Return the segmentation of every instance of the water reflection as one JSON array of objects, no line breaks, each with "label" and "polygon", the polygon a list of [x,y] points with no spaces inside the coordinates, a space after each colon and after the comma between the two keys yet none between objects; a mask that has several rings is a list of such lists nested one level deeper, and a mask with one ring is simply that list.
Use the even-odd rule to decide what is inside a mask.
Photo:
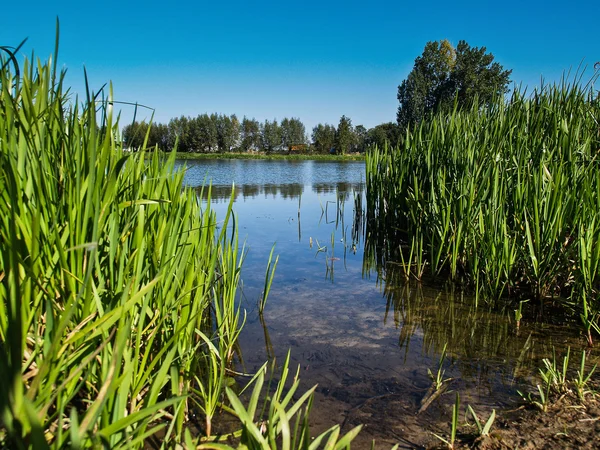
[{"label": "water reflection", "polygon": [[364,183],[364,163],[360,162],[302,161],[268,161],[246,160],[199,160],[193,161],[178,162],[177,167],[186,169],[185,178],[186,184],[190,186],[200,186],[207,183],[215,185],[230,185],[234,183],[238,185],[274,185],[297,184],[304,186],[317,186],[321,184],[326,188],[332,184],[345,183]]},{"label": "water reflection", "polygon": [[336,193],[336,197],[345,200],[349,199],[353,193],[358,191],[363,192],[365,188],[365,184],[361,182],[362,183],[349,183],[345,182],[331,183],[324,183],[316,183],[312,185],[313,191],[317,193],[322,194]]},{"label": "water reflection", "polygon": [[424,352],[430,354],[440,354],[446,344],[449,355],[454,355],[463,377],[477,378],[489,372],[491,366],[502,366],[502,375],[514,378],[526,375],[536,369],[541,359],[552,353],[553,348],[563,348],[567,340],[577,344],[577,336],[566,329],[535,320],[517,328],[513,309],[498,305],[476,304],[473,296],[465,294],[453,284],[446,284],[440,288],[425,287],[420,283],[406,281],[403,275],[397,275],[390,271],[382,287],[386,303],[384,323],[391,321],[399,331],[398,346],[407,353],[414,336],[418,336]]},{"label": "water reflection", "polygon": [[[542,321],[531,321],[520,330],[516,327],[512,310],[501,303],[478,305],[475,299],[451,285],[436,286],[432,283],[416,284],[408,282],[397,261],[402,246],[389,233],[399,232],[385,216],[367,215],[361,165],[317,164],[313,162],[269,162],[265,164],[255,161],[208,161],[206,165],[196,164],[188,168],[186,176],[189,180],[214,179],[221,182],[229,176],[242,183],[231,185],[216,184],[211,187],[211,200],[216,205],[226,203],[233,197],[238,224],[247,232],[247,242],[250,247],[269,248],[275,241],[281,258],[272,296],[292,288],[297,296],[308,294],[316,304],[323,299],[336,306],[347,292],[356,291],[359,286],[368,288],[362,294],[374,305],[383,300],[382,323],[383,329],[391,325],[398,330],[396,338],[398,348],[406,355],[417,335],[421,352],[432,357],[438,356],[445,344],[460,364],[466,360],[465,370],[471,371],[474,363],[484,371],[486,361],[499,360],[517,363],[527,340],[531,354],[544,355],[547,349],[558,344]],[[248,257],[244,269],[244,288],[247,296],[261,285],[266,258]],[[303,182],[252,183],[252,179],[269,180],[269,174],[274,180],[295,179]],[[283,307],[292,308],[290,300],[284,295],[278,300]],[[564,342],[564,332],[554,332],[559,342]],[[273,353],[273,342],[267,345],[269,358]],[[207,189],[196,188],[206,196]],[[570,338],[577,342],[577,336],[571,333]],[[304,283],[294,281],[300,276]]]},{"label": "water reflection", "polygon": [[499,381],[512,385],[518,382],[525,382],[527,377],[537,372],[543,358],[551,356],[556,349],[566,350],[568,346],[578,349],[585,349],[585,344],[577,330],[565,324],[559,325],[549,322],[550,315],[540,314],[541,310],[531,304],[527,316],[529,320],[518,323],[515,318],[514,305],[510,302],[496,299],[488,302],[462,290],[459,286],[451,282],[440,284],[433,279],[417,282],[408,277],[401,255],[410,251],[403,243],[401,229],[392,225],[388,216],[368,213],[364,221],[365,238],[363,262],[363,275],[374,277],[386,301],[384,323],[391,321],[399,331],[398,345],[407,355],[416,335],[423,352],[432,355],[439,355],[445,345],[463,379],[474,379],[488,387]]},{"label": "water reflection", "polygon": [[[386,394],[391,396],[373,403],[371,411],[355,418],[380,434],[389,432],[377,427],[376,420],[393,421],[406,429],[415,424],[422,428],[430,426],[423,422],[439,420],[454,399],[443,397],[423,417],[415,415],[423,395],[430,383],[426,370],[435,368],[443,347],[447,344],[446,374],[454,379],[452,390],[460,391],[461,397],[479,411],[490,411],[515,396],[517,387],[536,371],[541,359],[570,345],[574,353],[585,346],[576,329],[554,326],[532,313],[517,328],[513,309],[501,303],[489,304],[481,302],[452,285],[436,285],[434,281],[408,282],[396,263],[402,242],[377,231],[389,226],[392,233],[401,233],[388,218],[384,224],[367,221],[362,165],[342,166],[308,164],[282,165],[241,165],[226,163],[221,166],[212,163],[210,167],[189,168],[186,177],[192,180],[204,179],[208,169],[218,167],[219,182],[212,186],[212,202],[219,216],[233,194],[236,222],[249,250],[242,270],[243,286],[242,306],[248,311],[247,323],[239,340],[247,371],[259,366],[265,359],[280,358],[291,348],[294,361],[303,367],[302,378],[307,385],[320,383],[315,411],[323,428],[344,420],[351,424],[349,411],[358,411],[367,399]],[[263,288],[266,262],[273,243],[280,258],[264,317],[259,317],[255,306]],[[231,174],[235,189],[223,182]],[[388,415],[380,418],[376,406]],[[395,400],[393,412],[389,407]]]},{"label": "water reflection", "polygon": [[[213,201],[229,201],[233,193],[234,200],[249,200],[254,199],[260,196],[267,198],[277,199],[279,197],[285,200],[290,199],[298,200],[307,188],[313,192],[319,194],[327,194],[336,193],[338,198],[345,200],[351,198],[353,192],[360,192],[364,191],[364,183],[351,183],[339,182],[337,183],[321,183],[311,186],[307,186],[298,183],[280,184],[252,184],[234,185],[230,184],[224,185],[212,185],[210,190],[210,196]],[[196,190],[205,200],[209,194],[209,189],[197,185]]]}]

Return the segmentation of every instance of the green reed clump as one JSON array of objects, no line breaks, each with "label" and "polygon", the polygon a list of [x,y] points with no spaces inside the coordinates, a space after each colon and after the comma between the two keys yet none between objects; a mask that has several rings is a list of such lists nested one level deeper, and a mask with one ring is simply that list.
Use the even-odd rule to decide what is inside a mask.
[{"label": "green reed clump", "polygon": [[[166,161],[125,153],[117,139],[118,129],[110,112],[101,108],[102,122],[97,122],[99,104],[92,95],[83,105],[70,105],[63,89],[64,73],[58,74],[51,64],[24,62],[22,79],[15,77],[9,64],[1,70],[0,121],[1,195],[0,199],[2,248],[0,271],[2,275],[0,325],[2,374],[8,374],[1,388],[2,421],[14,446],[30,442],[55,446],[87,446],[104,442],[112,447],[141,445],[144,436],[166,425],[148,425],[168,413],[181,431],[195,375],[203,380],[210,368],[203,361],[212,350],[205,342],[215,342],[223,366],[239,331],[237,311],[233,305],[239,275],[236,241],[217,234],[217,220],[209,205],[202,210],[196,194],[183,188],[183,174],[173,172],[174,156]],[[207,431],[210,435],[210,415],[207,411]]]},{"label": "green reed clump", "polygon": [[373,243],[365,252],[381,266],[389,262],[402,265],[408,277],[421,278],[424,260],[431,275],[448,277],[495,298],[505,295],[531,296],[538,299],[553,295],[574,298],[581,308],[583,320],[589,330],[597,326],[600,285],[598,265],[600,261],[600,103],[592,84],[564,83],[544,87],[528,97],[517,91],[510,100],[486,109],[475,105],[469,110],[437,115],[407,131],[400,148],[373,149],[366,157],[367,187],[368,235]]},{"label": "green reed clump", "polygon": [[63,76],[52,61],[18,64],[13,54],[0,47],[0,76],[0,374],[0,446],[10,448],[142,448],[146,439],[160,430],[165,447],[184,442],[187,419],[193,408],[204,417],[203,438],[211,438],[215,411],[225,400],[226,372],[232,361],[243,320],[236,294],[244,251],[238,248],[237,232],[226,234],[232,206],[219,223],[210,206],[210,191],[204,204],[193,190],[183,187],[183,173],[174,171],[175,153],[164,161],[157,152],[146,160],[144,152],[125,153],[111,109],[112,91],[104,103],[90,93],[82,104],[69,102]]},{"label": "green reed clump", "polygon": [[536,384],[537,392],[527,392],[525,393],[518,391],[522,399],[536,407],[543,412],[547,412],[551,405],[561,400],[566,396],[576,397],[582,404],[585,404],[587,396],[597,396],[598,392],[594,390],[595,386],[591,379],[596,369],[596,364],[590,368],[586,362],[586,350],[582,351],[579,368],[576,372],[576,377],[571,379],[567,377],[570,367],[570,348],[568,348],[566,353],[560,362],[554,351],[552,359],[543,359],[544,368],[539,368],[538,375],[541,383]]}]

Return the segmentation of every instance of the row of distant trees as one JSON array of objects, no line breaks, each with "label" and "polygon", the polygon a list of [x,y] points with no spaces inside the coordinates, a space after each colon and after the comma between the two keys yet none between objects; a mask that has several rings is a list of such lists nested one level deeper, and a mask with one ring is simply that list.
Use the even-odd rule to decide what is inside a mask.
[{"label": "row of distant trees", "polygon": [[413,68],[406,79],[398,86],[397,97],[399,104],[395,123],[390,122],[368,129],[361,125],[353,126],[350,118],[346,116],[341,117],[337,126],[319,123],[308,137],[304,124],[297,118],[284,118],[281,122],[266,120],[262,122],[245,117],[240,121],[236,115],[212,114],[202,114],[195,117],[181,117],[170,120],[168,124],[151,124],[135,122],[123,129],[123,138],[126,146],[134,149],[141,148],[148,133],[148,147],[156,147],[167,151],[175,148],[182,152],[220,152],[243,151],[282,152],[297,151],[321,153],[335,152],[339,154],[362,152],[374,145],[382,147],[386,144],[397,145],[407,128],[413,127],[437,112],[473,106],[485,107],[502,100],[509,89],[511,71],[504,69],[484,47],[473,47],[461,40],[455,48],[448,40],[427,42],[422,54],[416,58]]},{"label": "row of distant trees", "polygon": [[135,122],[123,128],[123,139],[127,147],[134,149],[142,148],[147,134],[148,138],[147,147],[169,151],[176,147],[178,152],[219,153],[238,151],[245,152],[251,151],[271,153],[295,151],[299,152],[326,153],[334,152],[340,154],[363,152],[372,145],[384,146],[386,141],[396,143],[400,135],[400,128],[395,123],[386,123],[367,130],[363,125],[353,126],[350,118],[342,116],[337,126],[321,123],[314,127],[310,136],[307,135],[305,125],[297,118],[285,118],[279,122],[275,119],[262,122],[245,117],[240,121],[236,115],[215,114],[202,114],[195,117],[182,116],[170,120],[168,124],[156,123]]}]

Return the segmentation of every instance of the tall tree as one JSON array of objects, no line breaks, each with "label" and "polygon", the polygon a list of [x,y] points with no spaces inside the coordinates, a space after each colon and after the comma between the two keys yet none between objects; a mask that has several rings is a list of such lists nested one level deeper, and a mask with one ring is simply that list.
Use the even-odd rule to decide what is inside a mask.
[{"label": "tall tree", "polygon": [[476,97],[480,105],[488,105],[496,99],[507,93],[512,70],[504,70],[502,65],[494,61],[494,56],[490,53],[486,53],[486,47],[471,47],[464,41],[460,41],[457,46],[455,63],[448,81],[450,88],[450,95],[456,95],[460,106],[468,106]]},{"label": "tall tree", "polygon": [[213,114],[210,118],[216,123],[218,148],[220,152],[229,152],[238,145],[239,139],[239,122],[235,114],[230,116]]},{"label": "tall tree", "polygon": [[143,145],[146,134],[148,130],[148,124],[144,122],[139,122],[135,122],[127,125],[123,128],[122,135],[124,146],[132,150],[139,150]]},{"label": "tall tree", "polygon": [[187,134],[186,139],[186,145],[189,152],[205,152],[205,142],[203,138],[202,133],[200,121],[200,116],[195,118],[189,117],[187,122],[188,126]]},{"label": "tall tree", "polygon": [[367,147],[371,147],[376,146],[381,149],[386,145],[397,146],[401,137],[401,128],[397,123],[391,122],[380,124],[368,130]]},{"label": "tall tree", "polygon": [[254,119],[248,119],[244,117],[241,123],[240,128],[240,135],[241,141],[240,146],[243,151],[256,150],[260,149],[261,140],[260,129],[260,125],[258,121]]},{"label": "tall tree", "polygon": [[149,140],[149,147],[157,147],[163,151],[170,151],[173,149],[168,147],[168,127],[166,124],[158,123],[152,123],[150,127]]},{"label": "tall tree", "polygon": [[190,151],[189,144],[189,119],[184,116],[171,119],[168,125],[168,146],[171,150],[176,148],[178,152],[186,152]]},{"label": "tall tree", "polygon": [[354,131],[352,125],[351,119],[343,115],[340,119],[336,133],[335,146],[337,154],[344,154],[351,151],[353,145],[355,140]]},{"label": "tall tree", "polygon": [[123,129],[122,136],[125,147],[133,150],[137,150],[141,149],[147,136],[146,148],[151,150],[157,147],[162,151],[171,150],[168,145],[168,129],[167,125],[156,123],[149,124],[145,122],[136,122],[126,125]]},{"label": "tall tree", "polygon": [[271,152],[280,148],[282,142],[281,129],[276,119],[271,122],[269,120],[265,120],[261,127],[261,133],[263,150],[267,152]]},{"label": "tall tree", "polygon": [[416,58],[413,69],[398,88],[398,99],[400,103],[397,118],[399,124],[403,125],[419,122],[429,113],[436,108],[445,90],[445,86],[455,62],[455,52],[448,40],[437,42],[427,42],[422,55]]},{"label": "tall tree", "polygon": [[355,141],[355,146],[354,150],[360,152],[364,152],[368,141],[368,132],[366,128],[362,125],[358,125],[354,127]]},{"label": "tall tree", "polygon": [[315,150],[319,153],[328,153],[334,148],[335,144],[336,128],[332,125],[319,123],[318,125],[313,128],[312,135],[312,139]]},{"label": "tall tree", "polygon": [[197,141],[195,147],[195,151],[208,152],[216,152],[218,147],[218,138],[217,125],[208,114],[205,113],[198,116],[194,119],[195,136]]},{"label": "tall tree", "polygon": [[400,104],[397,115],[397,123],[403,127],[419,122],[432,112],[453,105],[455,96],[461,106],[469,104],[477,97],[481,104],[487,104],[508,91],[510,70],[505,70],[498,62],[493,62],[494,56],[490,53],[486,53],[486,48],[471,47],[464,41],[460,41],[455,49],[446,39],[438,42],[427,42],[422,55],[416,58],[413,68],[406,79],[399,85],[397,98]]},{"label": "tall tree", "polygon": [[297,118],[284,118],[281,123],[281,133],[282,143],[288,150],[293,146],[298,145],[302,145],[306,143],[305,128],[304,124]]}]

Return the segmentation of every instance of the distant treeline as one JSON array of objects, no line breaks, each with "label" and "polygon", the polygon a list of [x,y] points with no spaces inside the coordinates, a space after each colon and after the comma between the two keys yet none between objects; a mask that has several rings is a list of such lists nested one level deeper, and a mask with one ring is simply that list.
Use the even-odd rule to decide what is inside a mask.
[{"label": "distant treeline", "polygon": [[170,151],[176,148],[178,152],[213,153],[222,152],[263,152],[334,153],[341,154],[363,152],[372,145],[383,147],[386,142],[396,145],[400,136],[400,127],[392,122],[379,125],[368,130],[362,125],[353,126],[350,118],[342,116],[337,126],[326,124],[319,124],[313,128],[312,134],[308,137],[304,124],[297,118],[285,118],[279,122],[275,119],[271,121],[266,120],[262,123],[256,120],[245,117],[240,121],[236,115],[214,114],[202,114],[195,117],[181,117],[171,119],[168,124],[139,122],[134,122],[123,129],[124,146],[135,150],[141,148],[148,134],[147,148],[157,147],[164,151]]}]

